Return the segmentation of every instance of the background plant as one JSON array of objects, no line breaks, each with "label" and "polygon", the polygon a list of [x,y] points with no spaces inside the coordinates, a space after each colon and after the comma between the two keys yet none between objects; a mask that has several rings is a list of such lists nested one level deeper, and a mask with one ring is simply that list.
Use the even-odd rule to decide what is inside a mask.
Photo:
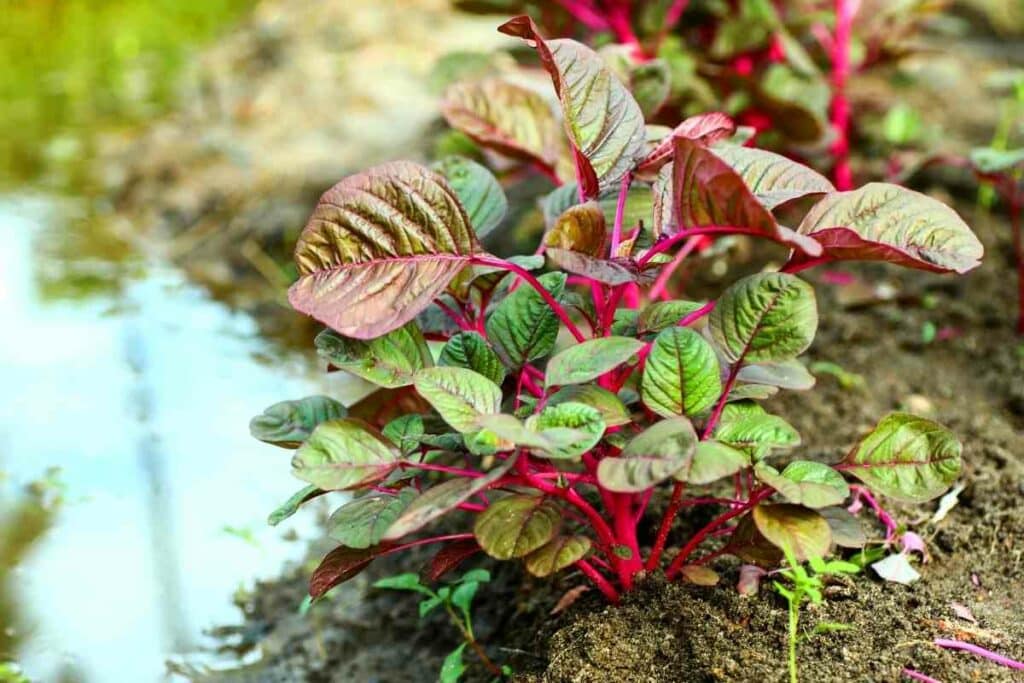
[{"label": "background plant", "polygon": [[[784,546],[801,562],[848,543],[847,476],[896,501],[921,502],[942,494],[959,474],[961,446],[951,433],[932,421],[897,412],[885,417],[836,464],[794,457],[801,438],[792,426],[757,403],[782,389],[808,390],[814,381],[798,359],[813,341],[818,319],[813,289],[793,273],[841,259],[876,260],[936,272],[966,272],[978,264],[983,248],[955,211],[924,195],[881,182],[843,193],[813,170],[775,154],[735,144],[735,123],[723,114],[701,114],[668,131],[646,126],[640,104],[596,52],[573,40],[544,40],[528,17],[517,17],[499,29],[528,41],[551,78],[559,109],[508,83],[486,81],[463,100],[461,127],[490,149],[552,172],[569,159],[575,176],[544,199],[550,223],[535,254],[501,259],[486,252],[479,239],[500,229],[506,204],[501,186],[486,168],[467,159],[448,159],[432,170],[412,162],[390,162],[343,180],[325,193],[295,247],[299,278],[288,293],[294,307],[328,325],[315,344],[330,365],[390,390],[358,419],[328,397],[278,403],[251,423],[255,437],[295,450],[292,472],[308,484],[271,517],[278,522],[308,500],[330,491],[359,492],[330,517],[330,535],[340,543],[313,574],[309,593],[315,598],[355,575],[379,557],[424,544],[442,545],[430,568],[435,578],[480,551],[498,560],[522,560],[528,572],[543,577],[571,567],[581,571],[611,602],[632,588],[639,573],[663,568],[668,578],[714,579],[705,562],[724,552],[767,566],[779,564]],[[672,299],[670,275],[698,241],[737,235],[778,243],[791,253],[781,271],[754,274],[736,281],[714,301]],[[712,520],[678,544],[671,538],[678,513],[697,506],[718,510]],[[658,489],[671,497],[651,539],[637,532]],[[420,535],[443,516],[457,532]],[[801,213],[795,229],[782,225],[773,210]],[[719,549],[698,555],[714,539]]]}]

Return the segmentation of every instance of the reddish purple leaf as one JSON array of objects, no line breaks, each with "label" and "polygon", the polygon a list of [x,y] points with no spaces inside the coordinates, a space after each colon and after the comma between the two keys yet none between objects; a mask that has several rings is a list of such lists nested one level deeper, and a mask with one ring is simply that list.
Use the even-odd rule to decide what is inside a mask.
[{"label": "reddish purple leaf", "polygon": [[355,549],[344,546],[339,546],[326,555],[310,578],[309,587],[309,594],[312,598],[317,599],[336,586],[349,580],[364,570],[375,558],[387,549],[381,545],[365,549]]},{"label": "reddish purple leaf", "polygon": [[472,539],[450,542],[440,549],[431,560],[429,565],[423,569],[423,578],[429,582],[436,582],[443,576],[456,568],[470,557],[482,550],[476,541]]},{"label": "reddish purple leaf", "polygon": [[684,120],[668,135],[637,165],[637,176],[653,178],[661,167],[672,159],[674,151],[674,138],[686,138],[706,146],[732,135],[736,129],[735,122],[726,114],[718,112],[711,112],[690,117]]}]

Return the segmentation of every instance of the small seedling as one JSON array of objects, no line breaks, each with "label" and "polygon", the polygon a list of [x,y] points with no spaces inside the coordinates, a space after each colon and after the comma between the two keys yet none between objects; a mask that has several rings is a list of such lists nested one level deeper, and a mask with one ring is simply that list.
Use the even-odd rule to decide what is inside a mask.
[{"label": "small seedling", "polygon": [[476,569],[465,573],[462,577],[436,591],[421,582],[419,575],[411,572],[379,580],[372,585],[376,588],[417,592],[425,597],[419,604],[419,615],[422,619],[439,607],[443,607],[464,641],[444,659],[439,678],[440,683],[456,683],[467,669],[463,659],[464,650],[468,647],[472,649],[485,667],[499,680],[511,674],[509,667],[498,667],[487,655],[475,636],[472,623],[472,602],[481,584],[490,582],[490,573],[483,569]]},{"label": "small seedling", "polygon": [[[777,581],[772,582],[774,589],[788,601],[788,664],[791,683],[798,683],[797,645],[800,639],[798,630],[800,606],[806,601],[818,606],[823,600],[823,584],[822,577],[854,574],[860,571],[860,567],[853,563],[840,560],[832,560],[826,561],[817,556],[809,557],[807,568],[797,560],[796,555],[788,548],[784,548],[787,567],[778,571],[778,575],[788,582],[789,586]],[[824,622],[815,626],[814,634],[834,632],[849,629],[849,625]]]}]

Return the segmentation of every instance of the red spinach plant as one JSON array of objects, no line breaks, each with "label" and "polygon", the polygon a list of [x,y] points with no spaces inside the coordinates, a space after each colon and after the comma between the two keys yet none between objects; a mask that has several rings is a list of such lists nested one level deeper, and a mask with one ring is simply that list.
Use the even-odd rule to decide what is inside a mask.
[{"label": "red spinach plant", "polygon": [[[403,413],[378,428],[351,416],[334,400],[318,396],[275,405],[250,425],[256,437],[295,450],[292,473],[309,484],[272,516],[274,522],[289,516],[305,501],[330,491],[359,492],[330,517],[330,534],[340,543],[312,574],[310,594],[318,598],[380,557],[425,544],[441,545],[427,572],[434,579],[478,551],[500,560],[521,560],[536,577],[577,568],[613,603],[646,570],[703,582],[711,571],[702,565],[722,551],[771,565],[787,547],[798,560],[824,556],[840,541],[850,476],[875,492],[902,501],[925,501],[942,493],[960,472],[961,446],[951,433],[934,422],[902,413],[888,415],[835,465],[798,458],[778,467],[779,455],[799,448],[801,436],[785,421],[757,403],[782,388],[808,389],[814,382],[797,358],[811,343],[819,321],[813,288],[793,274],[815,265],[843,259],[878,260],[936,272],[964,272],[979,264],[982,246],[953,210],[923,195],[886,183],[838,193],[823,176],[782,156],[730,143],[734,122],[720,113],[691,118],[669,133],[649,133],[637,101],[594,51],[573,40],[544,40],[527,17],[518,17],[499,29],[532,45],[552,80],[560,111],[517,91],[481,88],[461,124],[492,151],[550,166],[549,150],[567,149],[577,180],[553,191],[544,206],[555,216],[536,254],[501,259],[484,251],[479,238],[500,227],[507,203],[500,184],[485,167],[465,159],[447,159],[432,169],[407,161],[386,163],[343,180],[324,194],[297,242],[298,279],[288,294],[294,307],[328,326],[315,343],[330,365],[395,391]],[[738,235],[775,241],[792,253],[781,272],[764,272],[737,280],[713,301],[653,300],[649,290],[696,240]],[[678,547],[669,544],[678,513],[701,505],[719,512]],[[670,501],[651,538],[638,537],[653,494],[664,488]],[[803,198],[814,203],[795,229],[780,225],[772,210]],[[429,535],[430,524],[449,515],[447,533]],[[599,200],[615,197],[609,216]]]}]

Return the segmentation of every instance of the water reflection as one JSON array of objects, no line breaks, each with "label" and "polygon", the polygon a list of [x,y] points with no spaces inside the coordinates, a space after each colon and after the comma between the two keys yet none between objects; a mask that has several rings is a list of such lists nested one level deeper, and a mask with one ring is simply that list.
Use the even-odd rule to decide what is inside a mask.
[{"label": "water reflection", "polygon": [[[69,239],[65,208],[50,200],[0,198],[0,330],[0,377],[6,390],[0,396],[0,466],[13,481],[33,481],[52,464],[61,467],[66,504],[13,580],[31,631],[21,647],[20,660],[32,680],[54,680],[61,667],[70,662],[89,681],[154,681],[163,676],[165,654],[197,646],[203,628],[239,620],[229,598],[242,580],[275,574],[284,559],[301,555],[302,545],[283,540],[289,529],[312,519],[306,514],[276,530],[265,526],[265,515],[297,487],[287,472],[287,453],[252,441],[245,430],[249,417],[275,401],[319,392],[347,398],[338,376],[310,376],[310,359],[273,351],[258,340],[254,321],[213,302],[175,270],[125,253],[120,259],[90,258],[88,249],[41,249]],[[89,278],[60,277],[89,271]]]}]

